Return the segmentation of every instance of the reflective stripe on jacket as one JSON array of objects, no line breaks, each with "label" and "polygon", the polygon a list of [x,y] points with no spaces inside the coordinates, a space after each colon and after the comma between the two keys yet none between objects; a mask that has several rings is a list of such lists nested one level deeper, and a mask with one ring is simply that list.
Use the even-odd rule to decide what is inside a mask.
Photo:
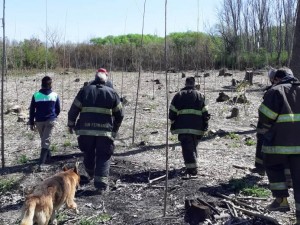
[{"label": "reflective stripe on jacket", "polygon": [[[75,131],[77,135],[101,136],[105,136],[113,139],[114,134],[118,131],[124,116],[123,114],[122,105],[119,97],[115,90],[104,85],[96,85],[89,85],[82,88],[78,93],[68,113],[68,127],[75,127]],[[76,120],[79,114],[80,114],[79,118],[76,122]]]},{"label": "reflective stripe on jacket", "polygon": [[274,86],[265,94],[263,103],[259,106],[259,122],[262,126],[260,128],[265,130],[264,135],[264,141],[262,149],[264,153],[271,154],[300,154],[300,140],[299,136],[300,130],[300,83],[296,82],[294,83],[295,79],[291,79],[293,80],[283,82],[278,84]]}]

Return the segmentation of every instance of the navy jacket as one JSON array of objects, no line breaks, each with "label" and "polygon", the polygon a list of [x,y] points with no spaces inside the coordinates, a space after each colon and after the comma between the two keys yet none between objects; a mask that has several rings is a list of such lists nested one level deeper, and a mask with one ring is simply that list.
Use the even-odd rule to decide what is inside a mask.
[{"label": "navy jacket", "polygon": [[60,101],[57,93],[54,92],[50,89],[41,89],[33,94],[30,106],[29,117],[29,125],[34,125],[34,121],[39,122],[47,121],[50,120],[54,120],[56,119],[60,112]]}]

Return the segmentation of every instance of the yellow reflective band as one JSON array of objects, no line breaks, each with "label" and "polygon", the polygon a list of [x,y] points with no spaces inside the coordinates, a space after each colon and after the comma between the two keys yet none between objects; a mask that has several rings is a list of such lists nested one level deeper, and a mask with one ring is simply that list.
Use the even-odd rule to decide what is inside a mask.
[{"label": "yellow reflective band", "polygon": [[203,135],[204,133],[204,131],[193,129],[177,129],[170,132],[173,134],[188,134]]},{"label": "yellow reflective band", "polygon": [[112,110],[110,109],[105,108],[93,107],[84,107],[81,109],[81,113],[98,113],[112,115]]},{"label": "yellow reflective band", "polygon": [[95,182],[99,182],[106,183],[107,185],[108,181],[108,177],[96,176],[95,175],[94,180]]},{"label": "yellow reflective band", "polygon": [[77,130],[75,131],[77,135],[81,135],[94,136],[104,136],[109,138],[113,140],[114,138],[112,137],[112,133],[114,133],[109,131],[95,130]]},{"label": "yellow reflective band", "polygon": [[176,107],[171,104],[170,106],[170,110],[174,111],[176,113],[179,111],[175,108]]},{"label": "yellow reflective band", "polygon": [[279,115],[276,121],[277,123],[288,122],[299,122],[300,120],[300,114],[283,114]]},{"label": "yellow reflective band", "polygon": [[122,105],[120,102],[116,107],[111,110],[114,112],[116,112],[121,110],[122,109]]},{"label": "yellow reflective band", "polygon": [[271,154],[300,154],[300,146],[262,146],[262,150],[264,153]]},{"label": "yellow reflective band", "polygon": [[270,190],[284,190],[288,189],[287,184],[284,182],[278,182],[276,183],[271,183],[269,184],[270,188]]},{"label": "yellow reflective band", "polygon": [[202,115],[202,111],[201,110],[191,109],[181,109],[183,110],[179,110],[177,113],[177,115],[189,114],[200,115],[200,116]]},{"label": "yellow reflective band", "polygon": [[185,163],[186,168],[189,169],[197,168],[197,164],[195,163]]},{"label": "yellow reflective band", "polygon": [[255,162],[259,164],[263,164],[263,160],[257,157],[255,158]]},{"label": "yellow reflective band", "polygon": [[273,120],[275,120],[277,117],[278,115],[279,114],[273,111],[263,104],[261,104],[259,108],[259,111],[265,115],[267,117]]},{"label": "yellow reflective band", "polygon": [[82,104],[76,97],[73,102],[73,104],[77,107],[81,109],[82,108]]}]

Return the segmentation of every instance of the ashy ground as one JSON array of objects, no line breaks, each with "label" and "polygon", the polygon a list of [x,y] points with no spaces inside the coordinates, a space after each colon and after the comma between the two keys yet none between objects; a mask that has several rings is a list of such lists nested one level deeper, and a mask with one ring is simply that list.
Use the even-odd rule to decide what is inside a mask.
[{"label": "ashy ground", "polygon": [[[112,162],[110,182],[110,192],[106,195],[95,195],[92,183],[81,185],[76,194],[76,200],[80,213],[76,215],[72,211],[61,208],[57,217],[59,224],[78,224],[82,225],[101,224],[158,224],[198,224],[186,215],[185,200],[199,198],[211,204],[220,212],[221,216],[215,214],[200,224],[271,224],[264,220],[249,216],[237,210],[237,217],[230,217],[230,212],[221,194],[244,201],[257,212],[277,219],[280,224],[293,224],[294,208],[292,189],[290,199],[292,211],[288,213],[268,213],[263,208],[272,201],[269,191],[267,177],[251,173],[254,163],[256,137],[257,109],[262,100],[263,88],[268,84],[266,70],[254,75],[254,85],[237,89],[231,86],[231,79],[243,80],[245,72],[232,71],[232,76],[218,76],[218,71],[205,71],[211,74],[205,79],[202,72],[196,80],[206,97],[211,118],[208,132],[198,145],[199,178],[192,180],[182,180],[183,164],[180,146],[176,137],[167,132],[167,113],[168,105],[176,92],[183,87],[185,78],[182,78],[182,73],[169,73],[169,103],[167,103],[165,73],[142,72],[136,115],[135,132],[133,130],[138,73],[111,72],[111,77],[119,94],[126,99],[124,120],[115,143],[116,147]],[[76,136],[67,133],[67,113],[76,94],[85,81],[93,80],[94,72],[77,71],[68,74],[48,73],[54,80],[54,90],[61,96],[62,110],[55,128],[51,147],[53,158],[46,171],[42,172],[37,171],[36,163],[39,156],[40,141],[37,133],[29,130],[26,124],[27,120],[18,122],[18,113],[13,112],[12,106],[20,106],[23,113],[27,114],[32,95],[40,86],[40,81],[44,74],[9,74],[5,83],[5,134],[5,168],[0,170],[0,225],[18,224],[26,190],[30,189],[46,178],[61,170],[63,165],[73,166],[76,161],[82,162],[82,154],[78,148]],[[235,103],[232,99],[244,92],[249,102],[245,104]],[[215,102],[221,91],[225,92],[232,100],[224,102]],[[239,108],[239,117],[229,118],[233,107]],[[168,165],[168,183],[165,179],[153,180],[166,174],[166,161]],[[187,71],[186,76],[195,76],[195,71]],[[168,139],[168,161],[166,159],[166,145]]]}]

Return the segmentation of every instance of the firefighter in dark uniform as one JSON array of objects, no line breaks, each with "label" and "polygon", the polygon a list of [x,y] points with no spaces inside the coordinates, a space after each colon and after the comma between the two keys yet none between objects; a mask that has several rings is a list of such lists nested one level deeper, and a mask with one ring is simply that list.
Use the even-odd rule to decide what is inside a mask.
[{"label": "firefighter in dark uniform", "polygon": [[[251,170],[253,173],[257,173],[263,176],[265,175],[265,169],[263,160],[264,156],[263,157],[262,147],[264,140],[264,134],[266,131],[263,124],[262,125],[260,121],[258,121],[257,128],[257,142],[256,146],[255,163],[255,168]],[[265,93],[275,85],[280,80],[276,79],[275,81],[275,77],[276,69],[271,69],[269,70],[268,75],[271,85],[265,88]],[[287,163],[285,170],[284,170],[288,187],[292,187],[292,183],[290,171],[288,164]]]},{"label": "firefighter in dark uniform", "polygon": [[293,75],[292,71],[287,68],[281,68],[275,72],[275,85],[267,91],[264,97],[264,101],[259,108],[259,121],[265,131],[264,134],[264,140],[262,148],[264,155],[264,162],[269,182],[270,188],[275,199],[267,208],[271,211],[286,211],[290,210],[289,204],[287,200],[288,195],[288,189],[284,172],[287,163],[290,168],[293,185],[296,210],[297,224],[300,224],[300,140],[299,136],[300,130],[300,83]]},{"label": "firefighter in dark uniform", "polygon": [[176,94],[172,100],[169,110],[169,118],[171,121],[171,134],[178,134],[178,139],[181,144],[183,157],[186,169],[185,174],[185,178],[193,178],[197,176],[197,150],[198,140],[200,140],[204,133],[208,128],[208,121],[210,118],[205,103],[205,96],[195,89],[195,77],[187,77],[186,80],[185,87]]},{"label": "firefighter in dark uniform", "polygon": [[[76,134],[79,135],[78,140],[79,148],[84,154],[84,159],[83,163],[87,174],[89,175],[90,179],[94,178],[94,185],[97,191],[102,192],[108,190],[108,181],[110,165],[110,160],[114,150],[114,139],[122,122],[124,116],[123,115],[122,105],[119,97],[115,90],[105,85],[108,76],[102,72],[98,72],[94,83],[83,87],[78,93],[68,113],[68,127],[71,134],[75,129]],[[80,113],[79,119],[76,122],[76,120]]]}]

